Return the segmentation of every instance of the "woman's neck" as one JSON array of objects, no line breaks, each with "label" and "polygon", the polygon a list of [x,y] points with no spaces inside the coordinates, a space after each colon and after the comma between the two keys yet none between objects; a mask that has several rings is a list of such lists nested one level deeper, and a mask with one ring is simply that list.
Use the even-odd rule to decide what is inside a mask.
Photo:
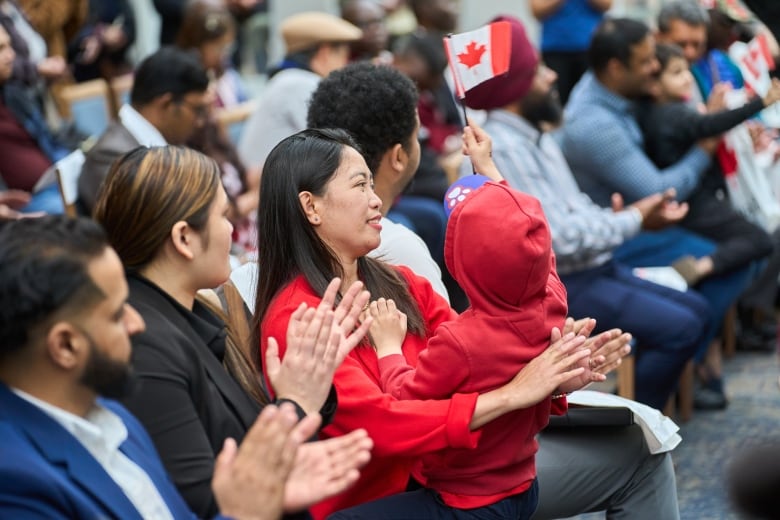
[{"label": "woman's neck", "polygon": [[188,287],[186,280],[183,274],[185,271],[178,269],[173,269],[154,263],[139,271],[140,274],[156,285],[184,307],[190,310],[193,308],[195,296],[197,291]]},{"label": "woman's neck", "polygon": [[348,262],[342,261],[342,282],[341,286],[342,294],[355,282],[359,280],[358,265],[358,259],[353,260]]}]

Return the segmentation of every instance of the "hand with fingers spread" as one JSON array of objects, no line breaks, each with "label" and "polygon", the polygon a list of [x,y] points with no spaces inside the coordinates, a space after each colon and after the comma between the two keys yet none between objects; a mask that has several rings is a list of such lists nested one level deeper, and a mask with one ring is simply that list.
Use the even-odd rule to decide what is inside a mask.
[{"label": "hand with fingers spread", "polygon": [[277,519],[284,513],[303,511],[314,504],[343,491],[356,482],[359,477],[359,469],[369,461],[373,444],[366,431],[361,429],[328,440],[305,443],[317,430],[321,422],[319,414],[310,414],[299,422],[293,406],[287,402],[278,407],[271,405],[265,407],[239,448],[233,439],[227,439],[216,461],[212,486],[222,514],[237,519]]},{"label": "hand with fingers spread", "polygon": [[525,408],[535,405],[551,395],[569,380],[579,377],[586,371],[583,367],[577,365],[580,360],[589,358],[591,352],[587,349],[582,348],[586,338],[570,332],[562,336],[557,332],[558,339],[550,344],[548,348],[524,367],[509,384],[516,393],[515,398],[524,400],[524,405],[517,408]]},{"label": "hand with fingers spread", "polygon": [[338,437],[303,444],[299,447],[293,468],[285,487],[284,500],[284,511],[289,512],[299,511],[345,490],[357,481],[359,474],[359,469],[369,461],[373,443],[365,430],[359,429]]},{"label": "hand with fingers spread", "polygon": [[593,372],[605,375],[616,368],[622,363],[622,359],[631,352],[631,347],[630,342],[632,338],[631,334],[627,333],[623,333],[620,329],[612,329],[601,333],[590,339],[587,345],[593,352],[591,357],[594,361],[591,368]]},{"label": "hand with fingers spread", "polygon": [[315,310],[302,303],[292,315],[287,328],[287,350],[283,360],[279,360],[278,345],[275,338],[269,338],[266,356],[266,368],[269,380],[277,397],[292,400],[308,413],[317,412],[325,402],[330,391],[334,372],[349,352],[361,341],[370,325],[370,321],[362,323],[357,329],[353,330],[362,305],[368,298],[368,292],[362,291],[362,284],[356,282],[347,292],[334,312],[333,307],[341,282],[337,277],[329,285],[321,302]]},{"label": "hand with fingers spread", "polygon": [[226,439],[223,448],[215,462],[212,488],[222,514],[237,519],[276,519],[282,516],[286,482],[294,464],[299,446],[315,432],[320,422],[318,414],[314,414],[299,422],[293,406],[286,402],[279,408],[272,405],[266,406],[246,435],[240,447],[230,438]]},{"label": "hand with fingers spread", "polygon": [[[583,360],[581,366],[587,370],[579,379],[575,378],[558,390],[568,393],[582,388],[591,382],[605,381],[605,376],[620,365],[623,358],[631,352],[630,342],[631,335],[615,328],[601,333],[593,337],[589,337],[596,325],[596,320],[589,318],[583,318],[577,321],[567,317],[562,333],[572,332],[588,337],[582,347],[591,351],[591,355],[587,360],[587,366]],[[552,332],[551,341],[555,340],[555,331]]]},{"label": "hand with fingers spread", "polygon": [[596,320],[591,318],[583,318],[575,320],[571,317],[567,317],[565,321],[563,329],[561,330],[561,334],[565,335],[572,331],[575,335],[580,335],[588,338],[596,326]]},{"label": "hand with fingers spread", "polygon": [[[370,292],[363,290],[363,282],[356,281],[352,284],[344,294],[334,312],[334,323],[338,326],[339,338],[339,345],[336,360],[338,366],[356,345],[361,342],[368,332],[372,322],[371,318],[361,320],[361,314],[370,298]],[[323,296],[323,304],[333,307],[338,291],[331,292],[331,285]]]},{"label": "hand with fingers spread", "polygon": [[[565,393],[569,393],[583,388],[592,382],[598,382],[607,379],[603,374],[598,373],[593,370],[594,366],[602,364],[605,360],[603,356],[594,354],[594,345],[598,344],[593,340],[595,339],[587,337],[578,350],[587,350],[591,355],[579,359],[575,366],[582,369],[582,373],[566,381],[557,387],[554,392],[556,394]],[[595,325],[595,320],[590,319],[580,320],[584,323],[580,330],[587,333],[589,335]],[[551,344],[560,340],[562,333],[555,327],[551,333]],[[567,318],[567,322],[563,329],[566,330],[570,318]],[[582,337],[586,337],[583,333]]]},{"label": "hand with fingers spread", "polygon": [[370,304],[367,313],[373,320],[369,333],[378,358],[384,357],[389,355],[402,353],[401,347],[407,332],[407,316],[397,309],[395,302],[391,299],[380,298]]},{"label": "hand with fingers spread", "polygon": [[[687,203],[680,203],[675,200],[677,191],[671,188],[661,193],[656,193],[643,198],[628,206],[638,211],[641,216],[642,222],[642,228],[648,230],[658,230],[677,223],[687,215],[689,208]],[[624,210],[624,205],[622,197],[619,193],[612,194],[612,208],[614,212],[619,212]]]}]

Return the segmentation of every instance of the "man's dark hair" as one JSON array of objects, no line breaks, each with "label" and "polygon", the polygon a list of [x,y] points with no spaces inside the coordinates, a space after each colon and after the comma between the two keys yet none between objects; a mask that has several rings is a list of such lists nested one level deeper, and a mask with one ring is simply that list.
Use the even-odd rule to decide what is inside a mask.
[{"label": "man's dark hair", "polygon": [[417,55],[424,61],[428,69],[431,74],[442,74],[445,70],[448,64],[446,52],[440,34],[424,33],[410,33],[399,38],[393,46],[393,54],[399,56]]},{"label": "man's dark hair", "polygon": [[678,45],[671,44],[660,43],[656,45],[656,58],[660,65],[658,73],[660,76],[669,64],[670,61],[674,58],[678,58],[684,60],[686,59],[682,49]]},{"label": "man's dark hair", "polygon": [[207,73],[196,53],[174,47],[163,47],[142,61],[136,72],[131,93],[131,104],[140,107],[163,95],[170,93],[175,101],[179,101],[185,94],[192,92],[204,92],[208,89],[209,79]]},{"label": "man's dark hair", "polygon": [[625,66],[629,66],[633,47],[642,42],[650,33],[649,27],[640,21],[624,18],[607,19],[600,24],[593,35],[588,52],[588,59],[589,65],[594,72],[599,73],[605,69],[610,60],[616,59]]},{"label": "man's dark hair", "polygon": [[103,253],[108,246],[105,235],[101,227],[93,221],[85,218],[75,219],[63,216],[47,216],[40,218],[15,220],[0,224],[0,358],[19,350],[28,344],[35,329],[46,324],[51,317],[66,309],[80,310],[105,297],[88,272],[88,263]]},{"label": "man's dark hair", "polygon": [[356,140],[371,171],[375,174],[384,153],[398,142],[407,150],[416,126],[417,89],[411,80],[393,68],[361,62],[351,64],[322,80],[311,98],[308,114],[308,126],[312,128],[339,128],[345,130]]},{"label": "man's dark hair", "polygon": [[690,26],[709,26],[710,18],[705,8],[695,1],[687,0],[677,0],[672,2],[665,4],[660,11],[657,19],[659,31],[665,33],[669,31],[671,26],[671,22],[675,20],[679,20]]}]

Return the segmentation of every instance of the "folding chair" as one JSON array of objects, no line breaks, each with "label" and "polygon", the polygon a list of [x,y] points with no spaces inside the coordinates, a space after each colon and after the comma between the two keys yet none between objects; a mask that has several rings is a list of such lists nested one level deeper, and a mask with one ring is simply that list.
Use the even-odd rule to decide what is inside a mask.
[{"label": "folding chair", "polygon": [[90,81],[64,86],[56,90],[54,94],[63,117],[73,121],[77,129],[91,136],[97,136],[103,133],[113,118],[109,97],[109,88],[104,79],[96,79]]},{"label": "folding chair", "polygon": [[119,110],[124,104],[128,104],[130,101],[130,93],[132,89],[134,78],[133,74],[131,73],[113,78],[110,82],[110,88],[111,94],[110,99],[112,107],[112,111],[115,117],[118,115]]},{"label": "folding chair", "polygon": [[83,164],[85,160],[85,156],[81,150],[76,150],[64,158],[59,161],[54,165],[56,177],[66,214],[72,217],[78,216],[78,212],[76,208],[76,204],[78,197],[78,180],[81,174]]}]

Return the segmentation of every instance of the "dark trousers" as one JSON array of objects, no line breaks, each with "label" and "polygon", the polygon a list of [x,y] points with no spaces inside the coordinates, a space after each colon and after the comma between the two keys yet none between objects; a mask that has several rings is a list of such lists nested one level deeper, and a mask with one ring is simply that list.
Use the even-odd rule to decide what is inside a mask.
[{"label": "dark trousers", "polygon": [[772,316],[774,313],[775,303],[778,293],[778,278],[780,275],[780,227],[772,233],[771,237],[774,248],[772,253],[750,285],[745,291],[740,299],[740,305],[746,309],[757,310],[761,310],[767,316]]},{"label": "dark trousers", "polygon": [[580,52],[546,51],[541,54],[544,62],[550,69],[555,71],[558,77],[557,82],[557,86],[562,104],[565,105],[574,86],[588,69],[587,54],[585,51]]},{"label": "dark trousers", "polygon": [[669,396],[674,392],[680,375],[687,361],[693,357],[708,329],[710,308],[706,300],[694,291],[682,292],[637,278],[628,267],[613,261],[594,269],[560,276],[568,292],[569,315],[575,318],[590,317],[597,320],[597,329],[601,331],[617,327],[632,334],[637,346],[635,352],[635,400],[659,409],[663,408]]},{"label": "dark trousers", "polygon": [[[705,184],[689,199],[689,213],[681,223],[684,227],[712,240],[718,245],[712,256],[715,270],[718,274],[744,267],[753,261],[757,275],[740,299],[740,304],[747,308],[763,310],[767,315],[772,315],[778,288],[778,276],[780,276],[780,230],[776,231],[771,236],[763,229],[749,221],[734,209],[725,195],[718,197],[716,188],[711,188]],[[766,262],[754,263],[765,258]]]},{"label": "dark trousers", "polygon": [[745,267],[752,262],[764,259],[773,251],[772,241],[768,233],[757,225],[749,221],[735,210],[725,195],[721,198],[715,193],[705,187],[696,191],[688,200],[689,212],[681,223],[683,227],[711,240],[716,243],[717,249],[711,254],[715,274],[721,274]]},{"label": "dark trousers", "polygon": [[[630,267],[668,266],[676,260],[688,254],[697,258],[713,254],[717,248],[715,243],[690,231],[676,226],[661,231],[651,232],[644,232],[625,242],[615,250],[615,260]],[[702,339],[696,353],[696,362],[702,362],[707,352],[710,343],[719,331],[726,312],[731,305],[735,303],[747,286],[751,268],[747,266],[721,275],[709,276],[695,286],[695,291],[706,299],[710,308],[708,332]]]},{"label": "dark trousers", "polygon": [[538,483],[535,479],[530,488],[523,493],[511,496],[488,506],[471,509],[457,509],[446,505],[434,490],[424,489],[394,495],[337,512],[329,516],[327,520],[492,520],[528,520],[535,511],[538,501]]}]

